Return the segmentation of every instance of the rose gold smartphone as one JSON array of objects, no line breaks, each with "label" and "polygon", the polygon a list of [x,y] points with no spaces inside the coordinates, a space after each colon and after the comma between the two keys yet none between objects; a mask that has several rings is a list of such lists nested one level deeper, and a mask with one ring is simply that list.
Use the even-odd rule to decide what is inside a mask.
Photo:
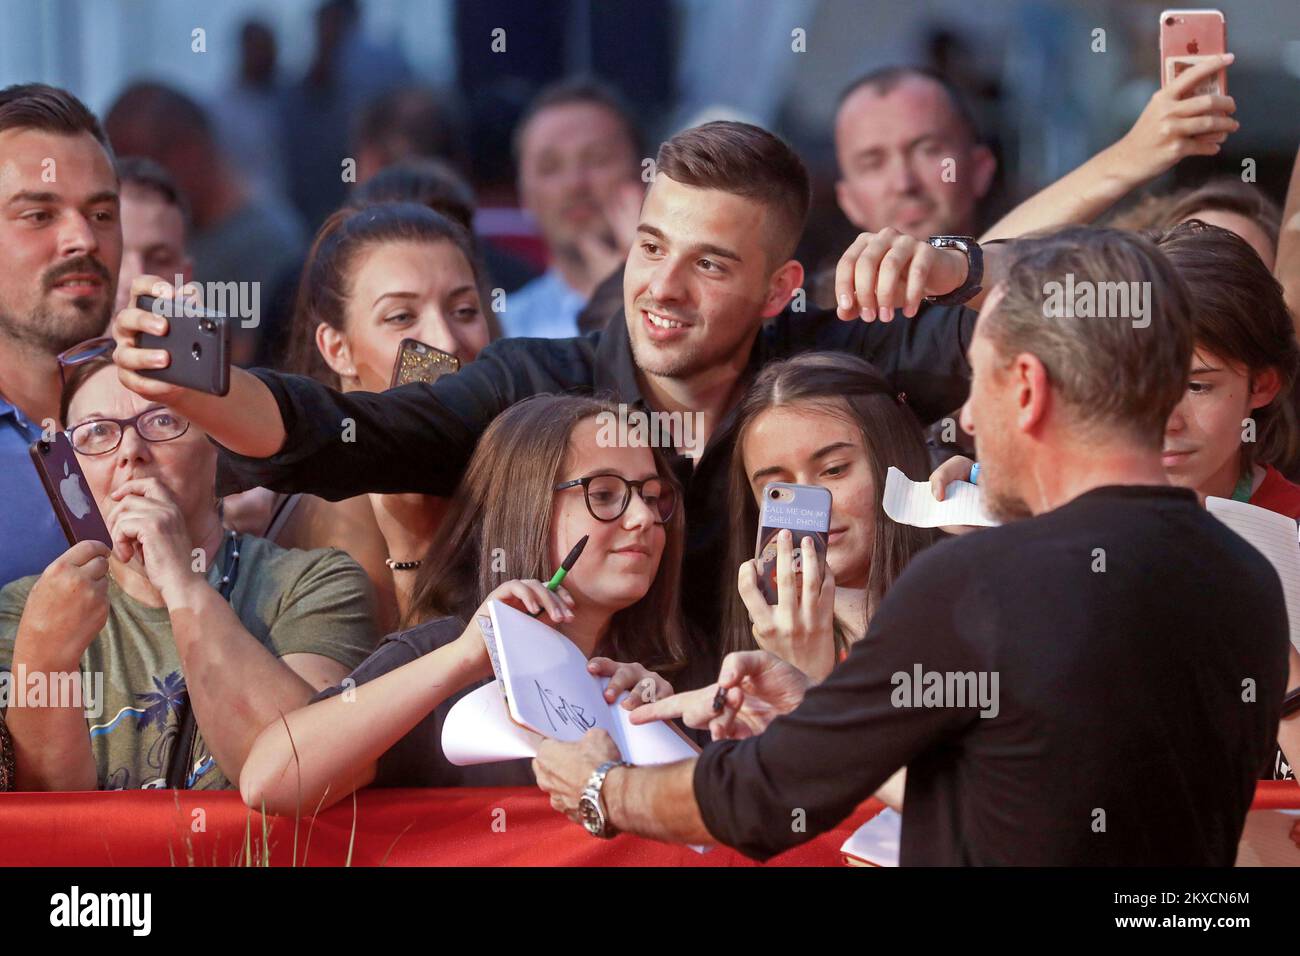
[{"label": "rose gold smartphone", "polygon": [[[1203,10],[1175,10],[1164,10],[1160,15],[1161,87],[1166,87],[1183,72],[1210,57],[1226,53],[1226,23],[1223,13],[1217,9]],[[1192,91],[1192,95],[1201,95],[1206,93],[1227,95],[1226,70],[1221,70]]]}]

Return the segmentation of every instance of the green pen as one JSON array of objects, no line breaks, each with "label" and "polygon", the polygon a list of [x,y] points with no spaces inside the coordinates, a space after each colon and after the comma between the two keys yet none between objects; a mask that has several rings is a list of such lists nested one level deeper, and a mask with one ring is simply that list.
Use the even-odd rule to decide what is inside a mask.
[{"label": "green pen", "polygon": [[[551,592],[556,592],[580,556],[588,541],[590,535],[584,535],[571,550],[545,586]],[[532,616],[536,617],[541,614],[543,609],[539,608]]]}]

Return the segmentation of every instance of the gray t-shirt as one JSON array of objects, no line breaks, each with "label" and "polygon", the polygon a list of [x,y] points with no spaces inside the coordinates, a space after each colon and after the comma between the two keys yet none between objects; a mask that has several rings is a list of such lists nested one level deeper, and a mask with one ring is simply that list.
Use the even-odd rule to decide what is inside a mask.
[{"label": "gray t-shirt", "polygon": [[[80,659],[84,687],[94,688],[102,680],[102,695],[86,696],[87,722],[100,790],[163,788],[188,694],[166,607],[150,607],[129,596],[110,580],[108,621]],[[245,628],[277,658],[300,653],[323,655],[352,669],[363,660],[375,645],[373,599],[368,579],[354,560],[338,549],[286,550],[262,538],[242,536],[238,572],[230,602]],[[39,577],[30,575],[0,589],[0,671],[10,669],[18,627],[29,593]],[[187,782],[190,789],[228,789],[232,787],[204,744],[200,725]],[[224,570],[219,560],[208,571],[208,582],[217,588]],[[19,692],[12,674],[9,698]]]}]

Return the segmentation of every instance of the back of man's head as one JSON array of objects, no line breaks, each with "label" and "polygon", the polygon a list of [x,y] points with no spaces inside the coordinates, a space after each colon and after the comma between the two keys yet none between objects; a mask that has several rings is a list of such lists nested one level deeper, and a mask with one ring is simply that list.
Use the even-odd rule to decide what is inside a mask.
[{"label": "back of man's head", "polygon": [[811,199],[810,181],[804,164],[792,148],[779,137],[757,126],[735,121],[715,121],[684,130],[663,143],[658,153],[657,172],[685,185],[705,189],[715,189],[768,205],[774,264],[790,258],[803,232]]},{"label": "back of man's head", "polygon": [[44,84],[33,83],[9,86],[0,91],[0,132],[12,129],[30,129],[69,135],[89,133],[113,156],[108,139],[97,118],[77,97],[65,90]]},{"label": "back of man's head", "polygon": [[176,145],[184,143],[210,149],[215,143],[212,125],[206,111],[198,102],[176,88],[156,82],[138,82],[127,87],[117,98],[106,115],[105,128],[118,151],[147,157],[164,165]]},{"label": "back of man's head", "polygon": [[131,188],[148,193],[176,209],[180,214],[188,231],[190,213],[188,201],[169,172],[158,163],[146,157],[136,156],[124,156],[119,158],[117,166],[120,181],[123,189]]},{"label": "back of man's head", "polygon": [[1006,362],[1025,352],[1036,356],[1046,369],[1054,396],[1061,401],[1081,436],[1122,436],[1145,448],[1160,449],[1167,420],[1185,391],[1193,344],[1190,296],[1178,272],[1151,242],[1127,232],[1079,226],[1020,241],[1007,276],[1005,296],[995,309],[981,317],[982,330]]}]

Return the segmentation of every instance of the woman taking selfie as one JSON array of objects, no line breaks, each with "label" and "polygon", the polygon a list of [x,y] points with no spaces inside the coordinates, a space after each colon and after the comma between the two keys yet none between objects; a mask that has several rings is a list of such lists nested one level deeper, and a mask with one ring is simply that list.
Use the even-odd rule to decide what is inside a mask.
[{"label": "woman taking selfie", "polygon": [[[724,612],[724,652],[761,648],[775,653],[820,682],[866,630],[872,612],[909,561],[934,539],[931,531],[896,524],[883,513],[882,500],[887,470],[892,465],[916,480],[928,474],[928,458],[921,429],[913,414],[869,363],[855,357],[830,353],[810,353],[765,367],[742,400],[737,413],[737,446],[730,483],[731,528],[730,554],[727,586],[730,596]],[[827,561],[820,560],[809,537],[797,542],[787,531],[777,536],[777,605],[769,605],[758,587],[758,566],[753,557],[762,491],[771,481],[823,486],[833,493]],[[801,550],[804,573],[795,576],[792,568],[795,549]]]},{"label": "woman taking selfie", "polygon": [[[465,228],[428,208],[414,203],[382,203],[337,211],[321,226],[304,266],[289,350],[290,369],[345,391],[382,391],[389,388],[401,341],[410,338],[455,356],[463,365],[473,360],[492,338],[491,316],[482,307],[481,277],[473,242]],[[257,518],[269,538],[287,547],[343,547],[366,569],[379,597],[381,630],[391,629],[407,608],[416,570],[446,506],[446,499],[420,495],[366,495],[333,503],[313,496],[277,495],[261,490],[250,494],[260,499]]]},{"label": "woman taking selfie", "polygon": [[[343,683],[265,730],[256,742],[240,786],[247,806],[283,814],[330,804],[365,786],[476,786],[532,784],[528,760],[464,767],[451,765],[441,750],[441,729],[452,704],[493,676],[485,644],[475,619],[492,599],[530,613],[539,613],[589,658],[591,673],[612,677],[605,698],[612,703],[622,691],[637,688],[636,701],[672,693],[669,677],[681,672],[683,640],[677,591],[684,523],[671,473],[658,452],[642,447],[611,447],[599,441],[601,413],[617,414],[617,406],[586,397],[542,395],[514,404],[497,418],[483,436],[417,577],[407,629],[391,636]],[[563,586],[552,594],[542,584],[583,536],[589,540]]]}]

